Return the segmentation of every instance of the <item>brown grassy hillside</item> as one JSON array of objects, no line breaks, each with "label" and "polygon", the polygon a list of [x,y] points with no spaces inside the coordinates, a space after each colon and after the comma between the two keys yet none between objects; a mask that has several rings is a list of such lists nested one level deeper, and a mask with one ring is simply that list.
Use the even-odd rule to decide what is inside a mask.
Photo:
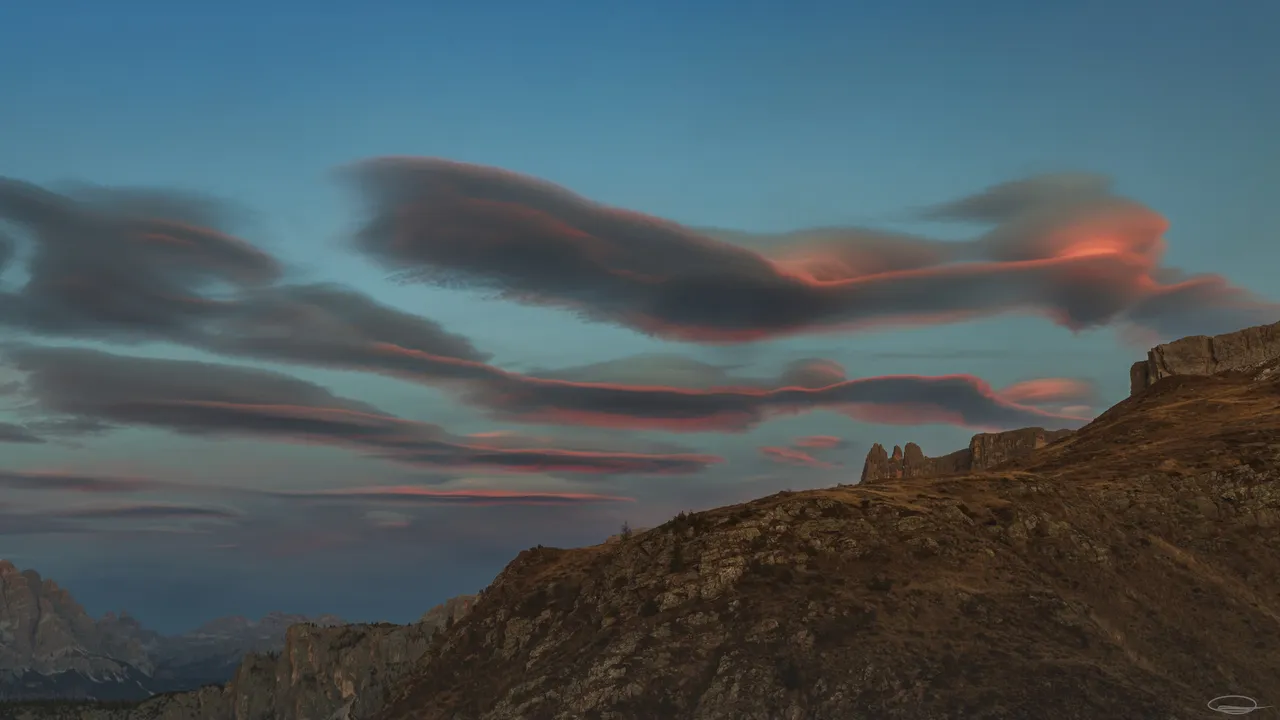
[{"label": "brown grassy hillside", "polygon": [[787,493],[684,517],[610,545],[568,550],[538,548],[520,554],[481,597],[471,615],[438,641],[437,657],[417,671],[380,716],[381,720],[687,718],[736,720],[898,718],[1195,718],[1213,716],[1204,703],[1216,696],[1235,692],[1280,705],[1280,381],[1266,369],[1248,374],[1166,378],[1067,439],[985,474],[934,479],[886,480],[871,486]]}]

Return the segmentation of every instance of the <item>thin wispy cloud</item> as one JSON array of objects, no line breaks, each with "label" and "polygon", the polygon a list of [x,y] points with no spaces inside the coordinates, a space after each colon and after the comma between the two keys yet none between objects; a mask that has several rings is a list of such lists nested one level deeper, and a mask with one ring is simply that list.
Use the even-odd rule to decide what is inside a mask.
[{"label": "thin wispy cloud", "polygon": [[526,491],[503,489],[444,489],[416,486],[374,486],[370,487],[305,492],[301,491],[273,493],[276,497],[301,500],[346,502],[359,501],[396,504],[457,505],[558,505],[634,502],[633,498],[623,496],[589,493]]},{"label": "thin wispy cloud", "polygon": [[188,487],[182,484],[149,478],[97,475],[35,470],[21,471],[0,469],[0,488],[17,490],[70,492],[95,494],[134,493],[160,489],[174,489]]},{"label": "thin wispy cloud", "polygon": [[27,374],[30,395],[47,411],[107,423],[158,428],[195,436],[231,436],[327,444],[348,448],[399,463],[440,468],[488,468],[532,472],[639,473],[674,474],[695,472],[720,460],[714,455],[691,453],[654,453],[573,449],[568,443],[563,447],[513,446],[512,439],[498,445],[478,438],[453,435],[437,425],[402,419],[362,402],[336,396],[318,385],[269,371],[211,363],[122,356],[94,350],[27,346],[10,348],[7,355],[13,366]]}]

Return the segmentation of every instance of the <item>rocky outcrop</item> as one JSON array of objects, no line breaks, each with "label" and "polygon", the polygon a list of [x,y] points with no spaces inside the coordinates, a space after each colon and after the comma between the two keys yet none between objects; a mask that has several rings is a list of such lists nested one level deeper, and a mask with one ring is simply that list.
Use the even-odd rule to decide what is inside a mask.
[{"label": "rocky outcrop", "polygon": [[982,471],[1011,460],[1028,456],[1032,452],[1071,434],[1071,430],[1051,430],[1035,427],[996,433],[982,433],[973,436],[967,448],[939,457],[926,457],[916,443],[906,443],[905,450],[895,445],[891,455],[878,443],[873,445],[865,461],[860,482],[865,483],[891,478],[936,477]]},{"label": "rocky outcrop", "polygon": [[421,616],[419,622],[434,627],[446,628],[466,614],[477,599],[477,595],[461,595],[448,599],[444,602],[433,607]]},{"label": "rocky outcrop", "polygon": [[[303,720],[330,718],[367,718],[380,708],[387,693],[429,650],[436,627],[425,624],[402,626],[381,624],[377,625],[352,625],[328,628],[300,624],[290,628],[284,651],[277,655],[248,655],[232,681],[225,688],[226,704],[235,720]],[[195,717],[191,720],[222,720],[216,716]]]},{"label": "rocky outcrop", "polygon": [[1032,427],[997,433],[985,433],[976,435],[971,439],[969,448],[970,460],[968,471],[980,471],[990,469],[1012,460],[1029,456],[1032,452],[1071,435],[1073,431],[1065,429],[1047,430],[1037,427]]},{"label": "rocky outcrop", "polygon": [[1224,372],[1247,370],[1280,357],[1280,323],[1252,327],[1230,333],[1214,336],[1191,336],[1153,347],[1148,353],[1147,359],[1133,364],[1130,370],[1131,396],[1136,395],[1162,378],[1177,375],[1209,376]]}]

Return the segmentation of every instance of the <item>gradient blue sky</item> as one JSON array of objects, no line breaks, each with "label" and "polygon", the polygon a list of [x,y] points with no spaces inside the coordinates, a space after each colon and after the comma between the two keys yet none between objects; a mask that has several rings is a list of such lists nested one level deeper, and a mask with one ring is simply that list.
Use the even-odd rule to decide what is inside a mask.
[{"label": "gradient blue sky", "polygon": [[[277,2],[49,2],[0,9],[0,174],[53,187],[64,181],[177,188],[222,197],[247,211],[241,234],[288,263],[295,278],[339,281],[465,335],[510,371],[574,366],[648,352],[671,352],[768,376],[792,358],[818,356],[840,362],[851,375],[971,373],[999,386],[1035,377],[1080,377],[1098,383],[1102,409],[1127,393],[1126,367],[1142,353],[1110,327],[1075,333],[1030,316],[852,335],[826,334],[729,347],[658,341],[616,325],[583,323],[567,313],[486,299],[476,294],[391,284],[383,271],[340,245],[354,225],[353,205],[332,171],[355,160],[384,155],[433,156],[501,167],[550,180],[599,201],[692,224],[764,232],[827,225],[870,225],[964,239],[967,231],[906,223],[905,212],[1035,173],[1078,169],[1110,175],[1119,191],[1169,218],[1167,265],[1217,274],[1275,301],[1274,270],[1280,260],[1280,93],[1280,4],[1264,1],[898,2],[393,3]],[[611,487],[639,500],[624,507],[528,508],[456,507],[413,510],[413,525],[321,546],[307,540],[321,526],[362,521],[364,509],[291,517],[289,508],[253,510],[242,523],[195,534],[20,535],[0,535],[0,555],[62,581],[94,613],[125,607],[162,631],[187,627],[215,615],[330,611],[358,620],[406,621],[445,597],[481,588],[521,547],[596,542],[627,519],[637,526],[660,522],[679,509],[711,506],[783,489],[854,481],[869,443],[919,441],[930,454],[959,448],[975,430],[939,424],[910,428],[870,425],[826,412],[776,420],[744,435],[698,435],[697,448],[730,459],[702,477],[616,480]],[[182,437],[151,430],[131,430],[67,444],[0,445],[0,469],[135,473],[233,485],[308,488],[402,481],[404,473],[336,449]],[[495,429],[495,423],[427,388],[355,373],[287,367],[290,373],[395,413],[469,433]],[[815,433],[846,438],[838,470],[811,471],[766,464],[755,448]],[[0,489],[0,502],[40,509],[84,501],[63,495]],[[198,352],[151,344],[123,352],[194,359]]]}]

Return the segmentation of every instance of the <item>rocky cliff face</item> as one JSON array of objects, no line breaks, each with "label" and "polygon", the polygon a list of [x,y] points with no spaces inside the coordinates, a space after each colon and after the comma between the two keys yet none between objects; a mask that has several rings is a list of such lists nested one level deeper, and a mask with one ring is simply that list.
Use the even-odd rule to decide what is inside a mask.
[{"label": "rocky cliff face", "polygon": [[1162,378],[1177,375],[1208,376],[1223,372],[1246,370],[1280,357],[1280,322],[1269,325],[1257,326],[1217,336],[1190,336],[1151,348],[1146,360],[1134,363],[1130,370],[1131,396],[1136,395]]},{"label": "rocky cliff face", "polygon": [[166,637],[156,635],[149,644],[155,659],[155,670],[152,676],[161,688],[186,689],[227,682],[234,674],[245,654],[278,652],[285,646],[287,629],[296,624],[307,623],[323,626],[344,625],[343,620],[333,615],[309,616],[273,612],[256,621],[237,616],[216,619],[182,635]]},{"label": "rocky cliff face", "polygon": [[331,628],[296,626],[290,629],[284,651],[278,655],[248,655],[225,691],[230,716],[236,720],[303,720],[336,717],[366,718],[380,708],[389,689],[428,651],[435,628],[424,624],[398,626],[388,625],[353,625]]},{"label": "rocky cliff face", "polygon": [[113,617],[101,624],[92,619],[70,595],[53,581],[44,579],[34,570],[19,571],[12,563],[0,559],[0,698],[34,697],[56,689],[58,684],[50,679],[62,675],[61,685],[124,682],[138,693],[137,682],[153,671],[152,660],[139,641],[128,634],[129,620]]},{"label": "rocky cliff face", "polygon": [[32,705],[11,708],[13,720],[361,720],[372,717],[383,705],[390,691],[427,656],[437,635],[467,614],[476,596],[453,598],[427,612],[422,622],[405,626],[386,624],[363,624],[324,626],[309,622],[289,626],[281,652],[253,653],[244,657],[230,683],[164,695],[125,707],[92,706],[68,703],[60,706]]},{"label": "rocky cliff face", "polygon": [[311,617],[272,613],[257,621],[234,617],[218,619],[180,636],[163,636],[147,629],[126,613],[109,613],[95,621],[66,591],[34,570],[19,571],[12,563],[0,559],[0,700],[67,698],[92,698],[108,700],[140,699],[161,692],[228,681],[245,653],[278,651],[284,646],[286,630],[295,623],[341,624],[341,619],[331,616]]},{"label": "rocky cliff face", "polygon": [[860,482],[865,483],[891,478],[911,478],[934,477],[983,471],[1014,459],[1025,457],[1034,451],[1069,435],[1071,430],[1046,430],[1042,428],[1024,428],[1007,432],[978,434],[972,437],[968,448],[938,457],[926,457],[916,443],[906,443],[905,450],[895,445],[891,456],[881,444],[874,444],[865,461]]}]

